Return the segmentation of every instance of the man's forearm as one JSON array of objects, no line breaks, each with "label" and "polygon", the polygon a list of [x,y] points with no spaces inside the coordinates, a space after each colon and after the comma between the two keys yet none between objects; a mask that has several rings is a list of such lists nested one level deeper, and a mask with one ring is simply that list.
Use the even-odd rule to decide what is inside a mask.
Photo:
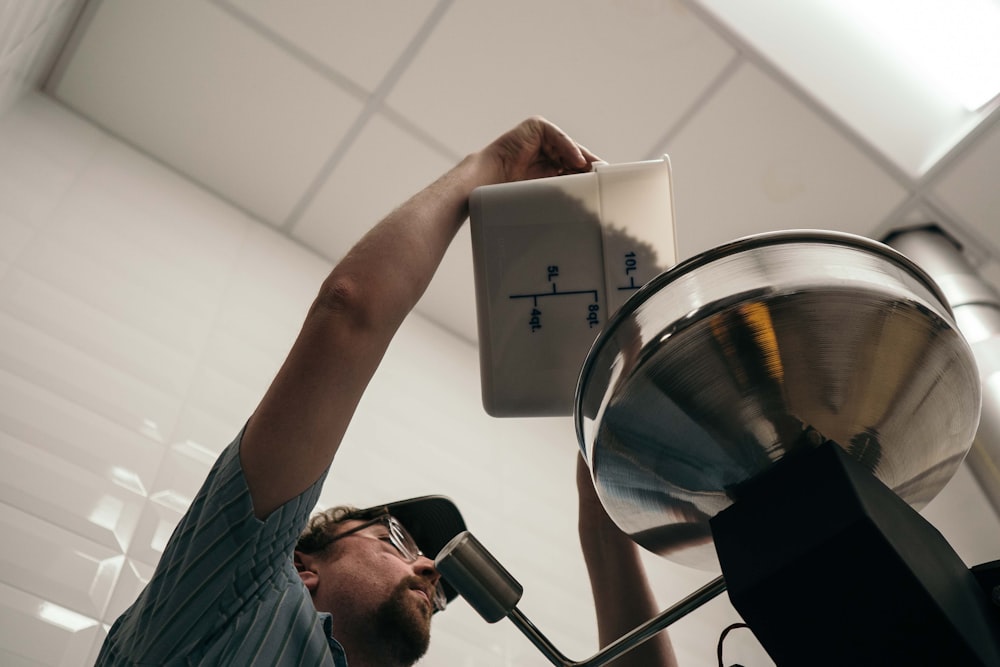
[{"label": "man's forearm", "polygon": [[[611,643],[636,627],[654,617],[659,611],[655,597],[649,585],[638,546],[614,524],[601,505],[594,489],[586,465],[580,456],[577,465],[577,482],[580,496],[578,525],[581,546],[590,581],[597,614],[599,642],[602,647]],[[662,631],[643,644],[623,655],[611,664],[621,667],[676,667],[677,663],[668,632]]]}]

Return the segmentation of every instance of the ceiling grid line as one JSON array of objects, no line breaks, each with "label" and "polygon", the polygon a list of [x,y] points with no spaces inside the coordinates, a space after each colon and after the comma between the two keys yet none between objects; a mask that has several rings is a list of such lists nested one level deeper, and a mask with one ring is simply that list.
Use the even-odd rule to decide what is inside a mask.
[{"label": "ceiling grid line", "polygon": [[686,6],[750,63],[758,68],[784,88],[792,96],[818,116],[908,192],[912,192],[916,186],[915,179],[898,166],[814,96],[807,91],[750,43],[735,33],[695,0],[681,0]]},{"label": "ceiling grid line", "polygon": [[453,161],[458,161],[463,157],[438,139],[386,103],[384,103],[379,107],[383,117],[400,129],[407,133],[432,150]]},{"label": "ceiling grid line", "polygon": [[316,57],[307,50],[300,47],[282,35],[232,3],[228,0],[209,0],[207,1],[222,10],[267,41],[285,52],[292,58],[329,81],[360,101],[365,102],[372,95],[364,87]]},{"label": "ceiling grid line", "polygon": [[915,192],[907,192],[905,197],[889,211],[877,225],[872,228],[865,236],[877,241],[885,238],[894,230],[903,227],[912,226],[913,220],[907,220],[907,214],[915,209],[924,208],[924,198]]},{"label": "ceiling grid line", "polygon": [[354,121],[307,187],[286,218],[279,226],[281,230],[291,233],[332,173],[359,136],[372,117],[382,109],[384,100],[403,74],[451,5],[454,0],[439,0],[413,37],[366,100],[363,107]]},{"label": "ceiling grid line", "polygon": [[1000,102],[993,101],[994,107],[984,119],[977,123],[975,127],[968,132],[931,166],[917,181],[915,185],[917,190],[921,190],[934,181],[937,177],[946,172],[965,154],[967,149],[978,142],[1000,124]]},{"label": "ceiling grid line", "polygon": [[[927,223],[939,224],[961,244],[973,264],[983,264],[992,257],[1000,257],[1000,245],[993,239],[979,232],[973,224],[940,197],[933,189],[940,177],[946,174],[964,156],[968,149],[1000,125],[1000,104],[997,104],[991,112],[937,161],[920,177],[914,180],[908,202],[931,211],[932,217]],[[906,210],[896,210],[877,228],[885,234],[895,228],[913,226],[902,218]]]},{"label": "ceiling grid line", "polygon": [[702,92],[698,96],[689,107],[653,146],[652,150],[648,153],[646,159],[656,159],[665,153],[670,153],[667,149],[670,143],[687,125],[733,77],[743,64],[743,56],[737,52]]},{"label": "ceiling grid line", "polygon": [[741,37],[696,0],[680,0],[687,7],[751,64],[755,65],[811,110],[885,172],[907,192],[907,196],[875,225],[872,236],[877,240],[896,227],[913,225],[905,220],[905,215],[916,205],[928,209],[934,219],[926,222],[940,224],[966,246],[966,251],[974,263],[982,263],[1000,255],[1000,244],[981,232],[935,193],[934,188],[942,174],[947,173],[967,152],[968,148],[979,143],[983,137],[1000,125],[1000,102],[993,100],[993,110],[944,153],[923,173],[914,178],[782,70],[749,42]]},{"label": "ceiling grid line", "polygon": [[[64,23],[60,28],[63,37],[48,55],[49,61],[39,64],[37,83],[39,88],[44,88],[45,84],[53,75],[66,49],[71,48],[74,43],[74,35],[83,32],[84,27],[80,24],[85,20],[84,16],[89,3],[78,0],[79,1],[66,3],[58,10],[53,11],[52,16],[58,11],[65,10],[68,15]],[[93,0],[95,5],[100,0]]]}]

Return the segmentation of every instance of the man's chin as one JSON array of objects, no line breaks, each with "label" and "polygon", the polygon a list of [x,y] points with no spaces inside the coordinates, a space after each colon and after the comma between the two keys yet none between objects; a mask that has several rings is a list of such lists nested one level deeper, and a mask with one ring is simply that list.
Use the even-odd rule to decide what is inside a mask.
[{"label": "man's chin", "polygon": [[415,663],[426,651],[429,645],[431,612],[431,607],[424,599],[413,591],[409,581],[404,581],[395,590],[389,600],[381,605],[375,616],[382,635],[391,646],[399,659],[405,664]]}]

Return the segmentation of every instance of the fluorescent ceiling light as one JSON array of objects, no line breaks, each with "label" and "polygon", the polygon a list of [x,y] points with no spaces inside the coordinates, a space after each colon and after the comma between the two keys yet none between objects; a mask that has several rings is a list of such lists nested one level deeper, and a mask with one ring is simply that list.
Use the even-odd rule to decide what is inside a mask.
[{"label": "fluorescent ceiling light", "polygon": [[830,0],[830,7],[844,13],[886,50],[886,56],[897,60],[900,65],[938,90],[971,111],[980,109],[1000,93],[1000,3],[996,0]]},{"label": "fluorescent ceiling light", "polygon": [[991,114],[1000,90],[1000,0],[710,0],[690,0],[704,7],[762,57],[909,176],[922,177],[964,137]]}]

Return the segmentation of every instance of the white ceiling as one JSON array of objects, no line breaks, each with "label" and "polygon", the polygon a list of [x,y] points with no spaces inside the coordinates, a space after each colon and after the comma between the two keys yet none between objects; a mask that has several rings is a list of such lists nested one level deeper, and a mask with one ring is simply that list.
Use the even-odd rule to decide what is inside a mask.
[{"label": "white ceiling", "polygon": [[[855,131],[806,90],[694,0],[511,0],[501,3],[478,0],[374,0],[346,3],[306,0],[291,5],[260,0],[177,0],[170,2],[90,1],[46,88],[56,99],[249,213],[334,261],[373,223],[458,160],[530,114],[544,114],[610,163],[672,155],[681,258],[739,236],[774,229],[805,227],[834,229],[879,237],[903,220],[938,220],[974,248],[974,259],[992,276],[1000,242],[1000,226],[992,215],[1000,201],[992,176],[1000,167],[1000,133],[994,112],[926,175],[912,176]],[[459,238],[418,310],[471,342],[477,338],[468,233]],[[919,124],[914,124],[914,142],[926,142]]]}]

